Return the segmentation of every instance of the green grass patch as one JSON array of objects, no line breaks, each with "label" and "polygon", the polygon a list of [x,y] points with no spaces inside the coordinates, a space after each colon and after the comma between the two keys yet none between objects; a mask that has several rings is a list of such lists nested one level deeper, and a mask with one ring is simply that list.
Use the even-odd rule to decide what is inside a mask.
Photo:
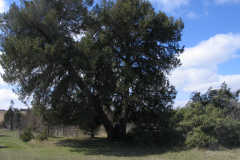
[{"label": "green grass patch", "polygon": [[39,141],[34,139],[29,142],[22,142],[19,138],[19,131],[11,131],[4,129],[0,129],[0,159],[9,160],[22,160],[39,159],[37,160],[46,159],[56,160],[81,159],[147,159],[158,159],[169,160],[174,159],[183,160],[192,159],[196,160],[207,159],[214,159],[218,160],[225,159],[240,159],[240,149],[237,148],[233,149],[227,149],[223,148],[219,151],[211,151],[203,149],[189,149],[175,148],[171,149],[157,148],[151,148],[135,146],[127,144],[123,142],[111,142],[103,138],[98,137],[94,138],[80,137],[49,137],[47,141]]}]

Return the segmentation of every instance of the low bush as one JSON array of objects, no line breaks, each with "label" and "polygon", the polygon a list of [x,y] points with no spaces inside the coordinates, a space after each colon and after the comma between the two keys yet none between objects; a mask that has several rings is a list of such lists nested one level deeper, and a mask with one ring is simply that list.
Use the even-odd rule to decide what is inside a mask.
[{"label": "low bush", "polygon": [[192,147],[203,147],[218,148],[218,145],[227,146],[240,146],[240,122],[236,118],[235,120],[228,114],[228,110],[226,109],[217,108],[210,104],[205,107],[200,103],[196,102],[197,103],[192,103],[188,106],[177,111],[175,115],[175,125],[176,131],[178,138],[181,142],[180,144],[186,145]]},{"label": "low bush", "polygon": [[47,140],[48,138],[47,137],[48,133],[47,132],[47,128],[45,127],[42,132],[42,133],[37,135],[36,138],[37,139],[41,141]]},{"label": "low bush", "polygon": [[2,123],[1,121],[1,127],[0,128],[7,128],[7,124],[4,120]]},{"label": "low bush", "polygon": [[32,130],[32,126],[28,126],[20,135],[20,139],[24,142],[27,142],[34,138],[34,136],[31,131]]}]

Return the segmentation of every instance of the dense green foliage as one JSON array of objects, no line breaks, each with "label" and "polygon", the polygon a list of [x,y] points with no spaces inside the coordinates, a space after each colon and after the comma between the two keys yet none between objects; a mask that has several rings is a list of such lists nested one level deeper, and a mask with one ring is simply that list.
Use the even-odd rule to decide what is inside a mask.
[{"label": "dense green foliage", "polygon": [[22,131],[22,133],[20,133],[20,138],[23,142],[27,142],[34,138],[34,135],[32,133],[32,126],[28,126],[25,130]]},{"label": "dense green foliage", "polygon": [[[227,84],[223,83],[220,89],[213,90],[209,89],[205,95],[213,95],[212,92],[215,92],[214,96],[208,96],[209,104],[204,104],[201,100],[197,101],[192,98],[189,102],[186,107],[177,110],[172,120],[174,127],[173,133],[174,137],[173,141],[177,142],[182,145],[193,146],[200,146],[204,147],[217,148],[218,145],[227,146],[240,146],[240,123],[239,119],[235,116],[234,111],[239,110],[238,105],[235,105],[240,102],[232,102],[237,100],[238,96],[234,97],[236,92],[230,92],[230,88],[226,90]],[[196,93],[194,97],[196,97]],[[218,99],[218,101],[215,100]]]},{"label": "dense green foliage", "polygon": [[217,108],[210,104],[203,108],[202,107],[201,103],[197,102],[198,103],[193,103],[189,106],[182,109],[177,112],[175,116],[179,121],[176,129],[179,134],[186,140],[185,144],[191,146],[207,146],[214,142],[221,145],[230,146],[235,146],[240,144],[240,122],[236,120],[233,120],[231,116],[227,114],[227,109],[221,109]]},{"label": "dense green foliage", "polygon": [[221,88],[219,89],[212,89],[212,87],[210,87],[206,93],[201,95],[201,93],[199,92],[193,92],[190,97],[191,97],[190,100],[191,102],[195,102],[199,101],[202,105],[204,107],[208,105],[208,104],[212,104],[215,107],[222,108],[235,109],[236,107],[236,102],[238,101],[240,92],[240,89],[235,92],[232,92],[230,88],[227,88],[227,84],[224,82],[221,86]]},{"label": "dense green foliage", "polygon": [[[2,51],[0,63],[4,71],[2,76],[4,81],[17,86],[16,92],[23,102],[33,95],[32,105],[43,117],[44,121],[50,124],[58,123],[67,124],[82,124],[87,123],[87,119],[79,118],[85,114],[92,114],[107,128],[110,123],[121,121],[123,133],[126,134],[126,125],[129,121],[141,126],[148,117],[154,117],[148,127],[156,125],[164,134],[168,127],[169,116],[164,115],[171,111],[176,92],[175,87],[170,84],[167,77],[174,68],[181,66],[178,57],[184,50],[179,44],[184,26],[181,19],[177,20],[161,12],[156,13],[153,7],[149,1],[135,0],[102,1],[89,10],[94,1],[65,0],[57,1],[39,0],[27,1],[23,0],[21,6],[12,3],[8,12],[3,14],[1,18],[2,39],[1,43]],[[74,39],[74,36],[82,36],[78,39]]]}]

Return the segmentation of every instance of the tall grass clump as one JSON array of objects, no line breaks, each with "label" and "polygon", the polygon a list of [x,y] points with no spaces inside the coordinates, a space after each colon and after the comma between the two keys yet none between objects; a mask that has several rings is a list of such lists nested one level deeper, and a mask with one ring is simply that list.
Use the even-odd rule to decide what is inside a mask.
[{"label": "tall grass clump", "polygon": [[27,142],[34,138],[34,136],[31,131],[32,130],[32,126],[28,126],[20,135],[20,139],[24,142]]}]

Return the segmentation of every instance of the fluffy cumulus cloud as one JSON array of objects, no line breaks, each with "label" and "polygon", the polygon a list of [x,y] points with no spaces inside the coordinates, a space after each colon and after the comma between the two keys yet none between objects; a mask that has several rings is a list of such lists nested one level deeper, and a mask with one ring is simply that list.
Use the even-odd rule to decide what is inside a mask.
[{"label": "fluffy cumulus cloud", "polygon": [[[180,57],[182,64],[182,66],[173,71],[170,77],[170,82],[176,87],[178,91],[185,92],[190,92],[199,91],[205,93],[209,87],[219,88],[221,84],[225,81],[228,85],[228,87],[235,91],[240,88],[240,75],[220,75],[216,72],[218,71],[217,65],[221,63],[229,60],[233,58],[239,58],[236,51],[240,50],[240,34],[228,33],[230,34],[220,34],[216,35],[205,41],[203,41],[194,47],[186,48],[184,53]],[[185,101],[176,101],[175,106],[183,105],[182,105]]]},{"label": "fluffy cumulus cloud", "polygon": [[161,8],[162,10],[166,12],[170,12],[170,13],[174,11],[172,10],[179,8],[184,5],[188,5],[190,0],[149,0],[154,3],[154,2],[158,3],[158,4]]},{"label": "fluffy cumulus cloud", "polygon": [[185,51],[180,57],[182,64],[182,68],[196,67],[207,66],[214,66],[225,61],[229,60],[229,59],[238,56],[234,53],[236,53],[236,51],[240,49],[240,34],[234,34],[230,33],[228,34],[219,34],[205,41],[202,41],[201,43],[194,47],[188,48],[185,49]]},{"label": "fluffy cumulus cloud", "polygon": [[3,0],[0,0],[0,13],[2,13],[8,10],[7,2]]}]

